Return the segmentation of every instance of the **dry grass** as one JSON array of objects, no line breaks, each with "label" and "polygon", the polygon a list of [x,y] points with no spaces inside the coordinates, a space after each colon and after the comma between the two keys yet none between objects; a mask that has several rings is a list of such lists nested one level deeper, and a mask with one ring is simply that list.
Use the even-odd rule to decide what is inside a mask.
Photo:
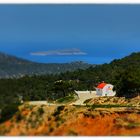
[{"label": "dry grass", "polygon": [[48,106],[44,105],[30,106],[26,105],[21,107],[20,108],[20,112],[16,114],[15,115],[14,117],[7,121],[1,124],[0,125],[0,134],[3,135],[13,136],[14,135],[26,135],[30,136],[35,135],[40,135],[61,136],[65,135],[72,136],[84,136],[84,135],[88,136],[92,136],[123,135],[136,135],[140,134],[140,108],[121,108],[123,107],[115,108],[92,108],[89,106],[72,106],[66,105],[68,106]]},{"label": "dry grass", "polygon": [[140,98],[138,97],[133,98],[129,99],[127,99],[124,97],[97,97],[89,100],[87,100],[84,102],[88,105],[92,105],[96,104],[97,105],[104,105],[108,104],[113,105],[117,105],[124,106],[122,105],[127,106],[140,106]]}]

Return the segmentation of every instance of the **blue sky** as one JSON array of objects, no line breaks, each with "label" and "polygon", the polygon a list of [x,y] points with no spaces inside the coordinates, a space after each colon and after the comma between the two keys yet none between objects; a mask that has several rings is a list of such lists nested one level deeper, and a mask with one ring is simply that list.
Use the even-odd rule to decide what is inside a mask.
[{"label": "blue sky", "polygon": [[75,61],[83,61],[96,64],[108,63],[114,59],[121,58],[131,53],[140,51],[140,5],[94,5],[96,4],[88,5],[52,5],[46,4],[42,5],[40,4],[38,5],[0,5],[0,51],[17,56],[23,58],[37,62],[48,63],[61,63]]}]

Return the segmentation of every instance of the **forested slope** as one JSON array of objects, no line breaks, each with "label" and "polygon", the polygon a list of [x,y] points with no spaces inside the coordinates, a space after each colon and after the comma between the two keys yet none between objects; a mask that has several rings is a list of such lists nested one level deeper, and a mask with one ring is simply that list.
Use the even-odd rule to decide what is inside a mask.
[{"label": "forested slope", "polygon": [[30,77],[31,76],[25,76],[21,78],[17,79],[18,78],[10,79],[1,79],[0,82],[0,95],[1,93],[0,100],[1,104],[9,102],[16,102],[19,98],[19,96],[22,96],[24,100],[42,100],[46,99],[49,100],[53,100],[67,96],[72,93],[72,95],[74,90],[95,90],[94,88],[97,84],[99,82],[103,81],[108,82],[114,85],[117,92],[117,96],[134,96],[138,94],[140,89],[140,53],[134,53],[122,59],[112,61],[110,64],[104,64],[99,66],[93,67],[89,67],[88,69],[84,70],[80,70],[80,69],[73,72],[69,72],[53,75],[50,74],[46,75],[39,76],[35,75]]}]

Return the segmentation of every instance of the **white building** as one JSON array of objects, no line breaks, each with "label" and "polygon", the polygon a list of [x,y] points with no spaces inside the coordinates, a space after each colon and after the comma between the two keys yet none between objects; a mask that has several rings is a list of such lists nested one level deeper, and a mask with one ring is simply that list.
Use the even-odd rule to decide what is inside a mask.
[{"label": "white building", "polygon": [[116,92],[114,91],[113,90],[113,85],[102,82],[102,83],[99,84],[96,88],[96,95],[99,96],[115,96]]},{"label": "white building", "polygon": [[90,91],[86,90],[88,91],[75,91],[75,92],[78,96],[80,99],[88,99],[92,98],[96,96],[96,91]]},{"label": "white building", "polygon": [[86,90],[88,91],[75,91],[75,92],[77,95],[79,99],[75,102],[71,104],[78,105],[82,105],[83,104],[85,100],[90,99],[96,97],[96,91],[90,91]]}]

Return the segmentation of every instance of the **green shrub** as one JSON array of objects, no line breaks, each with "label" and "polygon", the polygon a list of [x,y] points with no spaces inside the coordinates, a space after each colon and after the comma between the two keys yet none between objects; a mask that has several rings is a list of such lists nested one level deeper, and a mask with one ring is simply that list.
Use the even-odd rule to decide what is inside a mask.
[{"label": "green shrub", "polygon": [[18,122],[22,120],[23,118],[23,117],[20,112],[17,112],[16,115],[15,120],[16,118],[16,122]]},{"label": "green shrub", "polygon": [[58,103],[67,103],[71,102],[75,100],[75,98],[72,94],[71,96],[67,96],[63,98],[58,99],[57,102]]},{"label": "green shrub", "polygon": [[124,107],[132,107],[132,105],[127,105],[126,103],[126,105],[112,104],[95,104],[91,105],[87,105],[84,107],[86,107],[88,111],[92,111],[96,109],[97,108],[111,108]]},{"label": "green shrub", "polygon": [[66,107],[64,106],[58,106],[53,114],[53,116],[55,116],[59,115],[61,111]]},{"label": "green shrub", "polygon": [[43,115],[44,113],[44,111],[42,107],[41,106],[38,110],[39,115]]},{"label": "green shrub", "polygon": [[3,122],[11,118],[18,110],[18,105],[20,104],[9,104],[11,105],[6,105],[2,110],[1,115],[0,122]]},{"label": "green shrub", "polygon": [[86,100],[85,99],[84,104],[86,104],[90,101],[91,101],[92,98]]},{"label": "green shrub", "polygon": [[102,105],[98,104],[93,104],[95,105],[87,105],[87,107],[89,107],[93,109],[96,108],[107,108],[120,107],[131,107],[131,105],[124,105],[114,104],[116,105],[112,104],[106,104]]}]

